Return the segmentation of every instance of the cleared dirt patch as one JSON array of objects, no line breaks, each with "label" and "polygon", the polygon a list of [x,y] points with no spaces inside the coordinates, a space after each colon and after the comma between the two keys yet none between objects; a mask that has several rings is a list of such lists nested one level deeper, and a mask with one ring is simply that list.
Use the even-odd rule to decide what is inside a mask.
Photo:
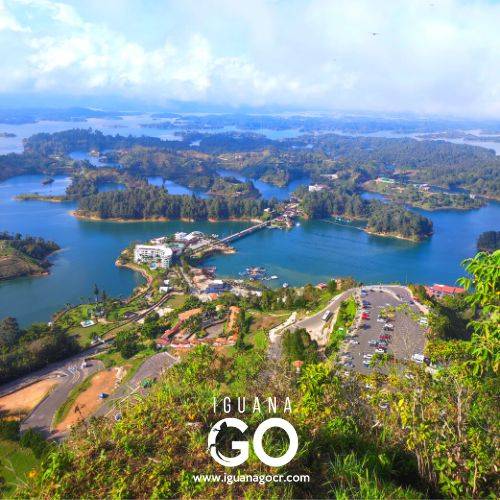
[{"label": "cleared dirt patch", "polygon": [[10,415],[27,414],[31,412],[44,398],[59,381],[55,379],[44,379],[10,394],[4,396],[0,398],[0,413],[6,413]]},{"label": "cleared dirt patch", "polygon": [[99,394],[103,393],[110,394],[115,391],[117,379],[117,368],[111,368],[111,369],[100,371],[92,377],[89,387],[79,394],[63,421],[58,424],[56,428],[57,431],[65,431],[72,425],[90,416],[100,407],[104,400],[99,399]]}]

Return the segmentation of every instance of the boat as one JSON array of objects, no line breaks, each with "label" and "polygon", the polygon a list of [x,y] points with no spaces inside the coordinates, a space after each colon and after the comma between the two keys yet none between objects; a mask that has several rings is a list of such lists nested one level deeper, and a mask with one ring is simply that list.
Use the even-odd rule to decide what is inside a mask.
[{"label": "boat", "polygon": [[44,179],[43,178],[42,183],[44,185],[48,185],[54,182],[54,179],[50,177],[48,177]]},{"label": "boat", "polygon": [[286,282],[285,281],[282,285],[283,288],[288,288],[289,284]]}]

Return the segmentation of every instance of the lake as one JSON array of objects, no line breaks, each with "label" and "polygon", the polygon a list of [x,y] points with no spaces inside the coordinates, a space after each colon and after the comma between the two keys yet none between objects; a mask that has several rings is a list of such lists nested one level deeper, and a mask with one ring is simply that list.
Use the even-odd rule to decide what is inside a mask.
[{"label": "lake", "polygon": [[[211,258],[205,263],[217,266],[219,276],[236,276],[248,266],[257,265],[266,267],[270,274],[277,274],[280,279],[267,283],[279,287],[284,281],[294,285],[324,281],[334,276],[351,275],[367,283],[394,281],[428,283],[452,283],[463,274],[459,261],[474,254],[477,236],[483,231],[499,229],[500,204],[492,203],[478,210],[464,212],[458,211],[422,212],[434,221],[435,235],[428,241],[417,244],[394,239],[371,236],[353,227],[340,226],[330,221],[303,221],[291,230],[267,229],[235,242],[236,254]],[[223,222],[212,224],[206,222],[188,223],[179,221],[167,222],[138,222],[124,223],[80,221],[68,213],[75,208],[74,203],[22,202],[12,199],[16,194],[31,192],[46,194],[62,194],[69,183],[69,178],[57,176],[51,185],[42,186],[43,175],[31,175],[12,178],[0,183],[0,229],[34,235],[54,240],[63,248],[50,259],[54,264],[48,277],[24,278],[0,283],[0,318],[8,315],[17,317],[23,326],[35,321],[48,321],[52,313],[70,303],[78,303],[91,297],[94,282],[112,296],[127,296],[143,280],[137,273],[115,267],[114,263],[121,250],[133,241],[144,241],[155,236],[181,231],[199,230],[224,236],[237,231],[249,225],[242,222]]]}]

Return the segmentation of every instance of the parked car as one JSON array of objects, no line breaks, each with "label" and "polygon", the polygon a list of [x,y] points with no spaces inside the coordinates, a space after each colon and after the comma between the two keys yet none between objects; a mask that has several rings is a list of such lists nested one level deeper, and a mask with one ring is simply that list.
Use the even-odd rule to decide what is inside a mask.
[{"label": "parked car", "polygon": [[368,345],[372,346],[376,346],[377,344],[377,340],[370,340],[368,343]]},{"label": "parked car", "polygon": [[387,334],[381,334],[379,337],[380,340],[390,341],[391,339],[391,335]]},{"label": "parked car", "polygon": [[107,393],[103,392],[99,394],[99,399],[106,399],[109,395]]},{"label": "parked car", "polygon": [[387,352],[387,348],[385,347],[380,346],[376,348],[375,352],[379,354],[383,354]]}]

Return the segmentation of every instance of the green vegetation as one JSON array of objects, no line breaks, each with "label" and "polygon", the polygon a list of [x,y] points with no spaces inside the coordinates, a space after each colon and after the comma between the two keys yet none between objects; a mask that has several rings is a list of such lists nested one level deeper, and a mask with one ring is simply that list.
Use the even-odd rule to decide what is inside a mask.
[{"label": "green vegetation", "polygon": [[329,341],[326,347],[325,354],[328,356],[333,353],[338,351],[341,343],[344,339],[355,318],[357,310],[357,305],[356,301],[352,296],[350,298],[342,302],[339,308],[335,324],[333,327]]},{"label": "green vegetation", "polygon": [[17,488],[25,484],[27,477],[37,473],[39,466],[39,461],[34,454],[29,448],[22,447],[17,440],[8,440],[0,437],[0,498],[12,498]]},{"label": "green vegetation", "polygon": [[25,329],[21,329],[14,318],[8,317],[0,321],[0,383],[5,382],[47,365],[51,362],[66,358],[78,350],[78,346],[75,340],[64,330],[57,326],[51,326],[41,323],[32,325]]},{"label": "green vegetation", "polygon": [[302,361],[305,363],[314,363],[318,361],[318,347],[316,342],[311,339],[306,329],[301,328],[291,331],[287,330],[283,335],[282,343],[284,356],[288,363],[292,363],[295,361]]},{"label": "green vegetation", "polygon": [[477,247],[478,251],[485,252],[493,252],[500,249],[500,231],[488,231],[482,233],[479,237],[477,243]]},{"label": "green vegetation", "polygon": [[[494,496],[496,489],[497,436],[498,422],[496,387],[499,365],[499,251],[492,254],[480,254],[464,264],[471,277],[461,281],[470,291],[463,305],[445,303],[445,307],[474,312],[469,319],[470,340],[435,339],[432,356],[440,365],[439,372],[432,374],[419,365],[410,363],[396,367],[385,363],[386,375],[376,367],[368,379],[355,377],[344,378],[343,371],[333,363],[319,361],[313,344],[305,331],[288,332],[283,339],[283,358],[279,364],[268,359],[266,331],[246,328],[241,346],[218,353],[208,346],[198,346],[152,387],[149,396],[128,404],[119,423],[97,418],[77,428],[66,442],[51,452],[42,465],[43,473],[35,476],[18,494],[47,497],[166,497],[195,496],[207,498],[231,496],[238,497],[432,498],[450,497],[454,498]],[[311,482],[284,485],[279,483],[196,483],[192,474],[221,473],[206,450],[206,436],[212,425],[222,417],[212,411],[212,398],[258,396],[261,400],[279,395],[290,396],[293,410],[291,414],[277,413],[293,424],[299,435],[299,451],[294,460],[278,471],[284,474],[311,474]],[[334,328],[337,333],[350,327],[356,311],[355,299],[343,301]],[[281,434],[269,432],[265,440],[266,452],[276,456],[282,454],[287,444]],[[240,471],[244,474],[265,474],[277,472],[263,465],[252,452]],[[248,410],[243,417],[233,409],[227,416],[242,417],[252,430],[269,415]],[[306,361],[298,372],[290,361]],[[285,297],[280,289],[270,304]],[[244,326],[249,315],[242,313],[239,323]],[[199,305],[189,298],[185,307]],[[247,299],[241,299],[238,304],[243,307]],[[222,452],[228,443],[220,442]]]},{"label": "green vegetation", "polygon": [[233,177],[224,177],[226,178],[218,177],[213,183],[208,193],[214,196],[230,197],[256,198],[260,197],[260,193],[254,186],[252,182],[242,182]]},{"label": "green vegetation", "polygon": [[164,218],[172,220],[177,219],[199,220],[214,219],[222,220],[227,219],[256,218],[262,216],[264,208],[269,205],[265,201],[235,197],[231,197],[227,199],[218,197],[206,200],[191,196],[169,195],[163,188],[152,186],[142,188],[120,191],[103,192],[98,194],[82,198],[79,204],[78,213],[84,216],[96,216],[103,219],[115,218],[120,219],[159,219]]},{"label": "green vegetation", "polygon": [[22,276],[46,274],[50,264],[46,259],[46,257],[60,248],[56,243],[36,237],[26,236],[19,234],[14,235],[3,231],[0,235],[0,280],[16,278]]},{"label": "green vegetation", "polygon": [[71,390],[66,400],[57,410],[52,421],[52,425],[55,426],[64,420],[68,413],[71,408],[79,396],[90,387],[93,377],[99,372],[91,374],[80,383]]},{"label": "green vegetation", "polygon": [[482,198],[472,197],[467,194],[436,191],[423,190],[416,186],[412,185],[395,183],[396,184],[389,184],[374,182],[365,183],[365,186],[369,191],[373,191],[385,195],[392,201],[401,205],[409,205],[427,210],[454,209],[466,210],[479,208],[485,205],[485,201]]},{"label": "green vegetation", "polygon": [[316,192],[306,192],[302,190],[297,193],[301,198],[301,205],[307,217],[315,219],[327,218],[333,216],[341,216],[347,218],[366,222],[366,231],[386,236],[395,236],[413,240],[421,240],[431,235],[433,230],[432,220],[398,206],[390,206],[375,200],[364,200],[360,195],[340,189],[333,189]]}]

